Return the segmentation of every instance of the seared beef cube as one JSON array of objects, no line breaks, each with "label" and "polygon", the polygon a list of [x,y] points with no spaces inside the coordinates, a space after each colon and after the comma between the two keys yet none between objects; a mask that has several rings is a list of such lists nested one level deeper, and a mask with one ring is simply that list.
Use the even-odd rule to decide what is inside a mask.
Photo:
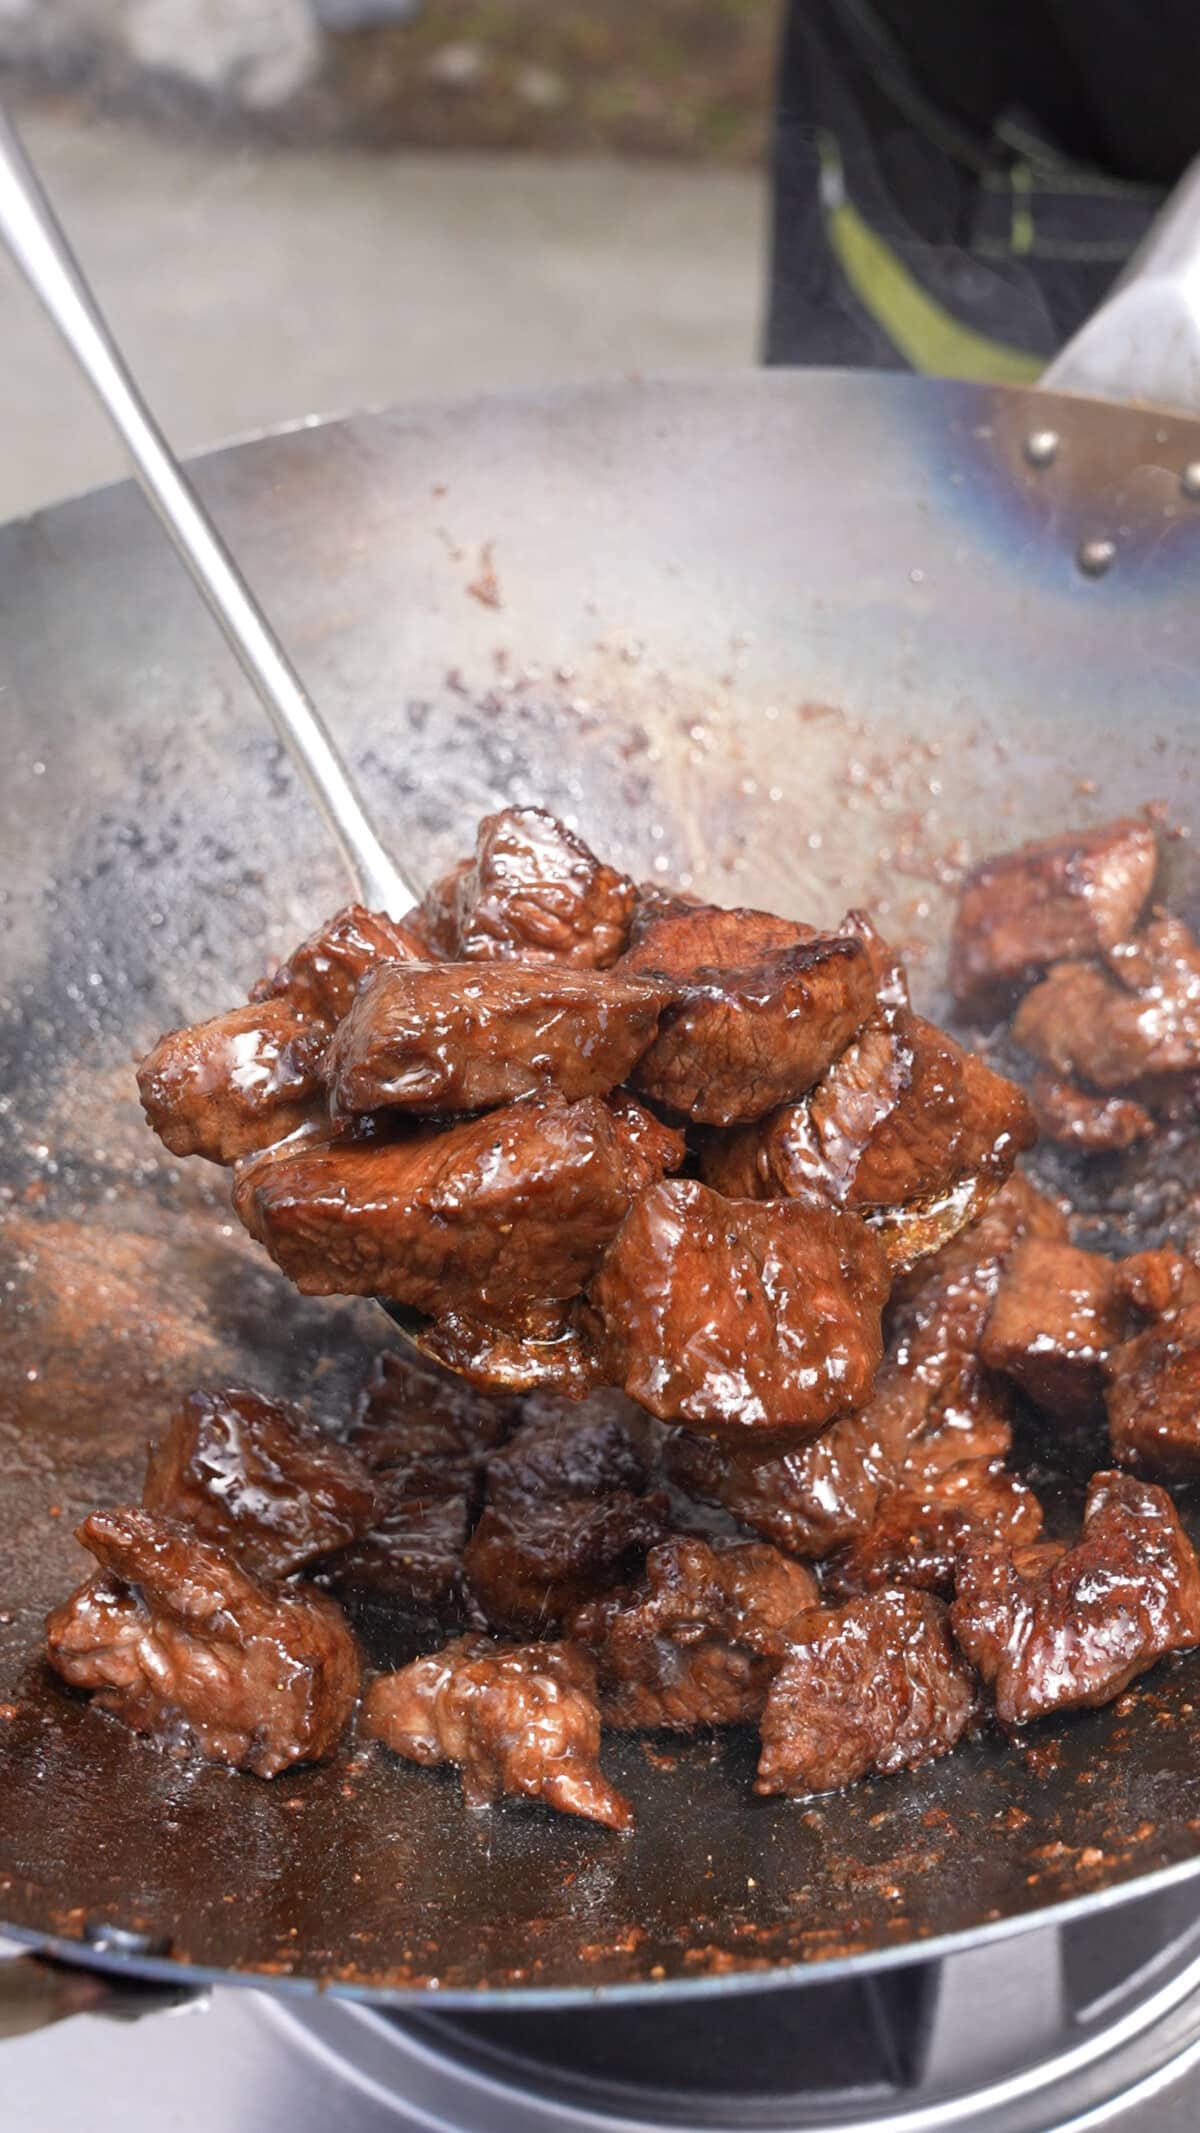
[{"label": "seared beef cube", "polygon": [[1130,947],[1130,960],[1117,980],[1093,963],[1060,962],[1023,1000],[1012,1025],[1017,1040],[1039,1061],[1067,1080],[1079,1077],[1104,1092],[1200,1068],[1200,942],[1176,919],[1162,918],[1150,924]]},{"label": "seared beef cube", "polygon": [[90,1515],[75,1535],[108,1574],[93,1579],[47,1617],[48,1655],[53,1666],[73,1686],[96,1691],[95,1704],[139,1732],[154,1734],[167,1748],[195,1748],[207,1757],[269,1778],[295,1762],[321,1760],[335,1747],[359,1693],[360,1665],[354,1640],[336,1604],[306,1587],[262,1585],[219,1549],[199,1540],[177,1523],[134,1509]]},{"label": "seared beef cube", "polygon": [[[993,1378],[978,1360],[979,1339],[1007,1258],[1023,1234],[1065,1236],[1065,1218],[1018,1175],[1001,1189],[983,1216],[909,1278],[891,1299],[888,1347],[866,1408],[779,1463],[774,1447],[755,1488],[735,1473],[718,1498],[782,1546],[822,1557],[842,1548],[840,1577],[846,1586],[869,1582],[893,1563],[905,1578],[937,1572],[937,1583],[948,1582],[951,1550],[962,1527],[962,1491],[970,1493],[972,1510],[1008,1508],[1022,1531],[1041,1516],[1035,1501],[1005,1479],[993,1479],[1011,1446],[1010,1399],[1003,1380]],[[769,1503],[772,1471],[780,1473],[778,1503]],[[911,1546],[906,1537],[907,1522],[915,1522]]]},{"label": "seared beef cube", "polygon": [[728,1202],[695,1180],[654,1186],[637,1201],[608,1253],[590,1292],[604,1324],[613,1374],[631,1396],[664,1420],[681,1419],[712,1429],[798,1429],[809,1433],[868,1401],[882,1351],[880,1313],[890,1284],[882,1250],[853,1216],[793,1203]]},{"label": "seared beef cube", "polygon": [[165,1033],[141,1062],[137,1077],[142,1106],[150,1126],[174,1155],[199,1155],[225,1165],[283,1139],[324,1116],[323,1065],[329,1042],[329,1024],[309,1020],[281,997],[242,1007],[204,1022]]},{"label": "seared beef cube", "polygon": [[932,1258],[924,1261],[894,1292],[889,1313],[889,1352],[876,1389],[875,1408],[884,1404],[898,1414],[894,1441],[906,1443],[951,1421],[973,1422],[979,1407],[993,1413],[996,1398],[979,1361],[979,1343],[1007,1262],[1023,1237],[1065,1241],[1068,1227],[1060,1209],[1034,1189],[1023,1176],[1016,1175],[1007,1182],[978,1220]]},{"label": "seared beef cube", "polygon": [[434,1114],[471,1113],[503,1105],[551,1085],[571,1099],[603,1094],[625,1078],[653,1038],[669,992],[651,981],[586,969],[550,968],[510,962],[476,969],[459,964],[384,964],[369,974],[333,1039],[327,1070],[335,1112],[346,1115],[389,1109]]},{"label": "seared beef cube", "polygon": [[597,1098],[570,1105],[554,1091],[442,1130],[416,1130],[395,1141],[315,1143],[273,1150],[243,1166],[235,1188],[234,1206],[250,1232],[305,1294],[362,1293],[390,1297],[432,1315],[458,1308],[499,1322],[530,1298],[565,1301],[580,1290],[628,1210],[631,1196],[623,1141],[611,1113]]},{"label": "seared beef cube", "polygon": [[550,1634],[587,1598],[620,1582],[637,1569],[647,1549],[662,1539],[668,1527],[666,1499],[662,1495],[639,1496],[620,1489],[594,1501],[582,1496],[551,1497],[514,1505],[486,1504],[465,1552],[464,1565],[468,1588],[490,1626],[516,1633]]},{"label": "seared beef cube", "polygon": [[348,1442],[367,1468],[402,1483],[407,1495],[450,1494],[474,1487],[485,1453],[505,1440],[517,1416],[513,1402],[475,1392],[457,1376],[422,1357],[386,1353],[377,1358],[357,1400]]},{"label": "seared beef cube", "polygon": [[356,903],[343,908],[298,947],[271,977],[260,980],[252,992],[253,1001],[284,995],[300,1013],[336,1021],[350,1008],[362,978],[379,962],[419,959],[425,954],[419,940],[402,924]]},{"label": "seared beef cube", "polygon": [[466,1571],[470,1589],[491,1625],[513,1630],[550,1630],[588,1596],[615,1584],[637,1567],[646,1549],[664,1536],[666,1505],[662,1496],[646,1496],[645,1418],[617,1393],[608,1391],[579,1406],[550,1396],[533,1396],[526,1404],[526,1418],[507,1446],[492,1454],[487,1463],[485,1508],[466,1553]]},{"label": "seared beef cube", "polygon": [[911,1010],[911,1003],[907,974],[900,958],[878,931],[868,912],[861,909],[851,909],[835,930],[840,934],[859,940],[867,953],[871,965],[878,1005],[885,1014]]},{"label": "seared beef cube", "polygon": [[766,954],[760,962],[734,969],[703,969],[687,980],[675,980],[676,1000],[664,1010],[659,1031],[633,1071],[634,1086],[672,1112],[706,1124],[728,1126],[756,1118],[809,1089],[864,1024],[876,1004],[870,959],[859,940],[819,934],[807,942]]},{"label": "seared beef cube", "polygon": [[519,1323],[496,1326],[465,1312],[446,1312],[429,1327],[422,1341],[427,1351],[473,1386],[507,1396],[548,1389],[578,1400],[604,1381],[603,1359],[595,1345],[589,1313],[579,1305],[522,1311]]},{"label": "seared beef cube", "polygon": [[567,1644],[503,1645],[470,1635],[373,1683],[364,1702],[362,1729],[405,1758],[430,1767],[449,1761],[459,1765],[467,1805],[487,1806],[505,1794],[521,1795],[619,1830],[633,1826],[633,1809],[606,1779],[600,1766],[600,1720],[592,1662],[578,1647]]},{"label": "seared beef cube", "polygon": [[[818,1199],[856,1211],[892,1210],[917,1202],[916,1220],[925,1219],[920,1244],[925,1249],[947,1242],[947,1222],[933,1228],[928,1203],[952,1192],[961,1180],[985,1182],[988,1196],[1011,1171],[1018,1153],[1032,1144],[1036,1133],[1024,1093],[929,1023],[901,1008],[875,1017],[829,1068],[808,1098],[730,1136],[712,1135],[702,1154],[705,1179],[731,1197]],[[952,1235],[979,1211],[979,1192],[967,1191],[954,1200]],[[894,1256],[898,1262],[917,1257],[911,1227]]]},{"label": "seared beef cube", "polygon": [[1144,1106],[1130,1098],[1102,1097],[1045,1072],[1035,1074],[1030,1089],[1030,1100],[1041,1137],[1086,1154],[1124,1151],[1149,1137],[1154,1132],[1154,1119]]},{"label": "seared beef cube", "polygon": [[1169,1246],[1143,1251],[1116,1262],[1114,1270],[1119,1289],[1134,1309],[1149,1318],[1160,1318],[1173,1315],[1188,1305],[1200,1302],[1200,1265]]},{"label": "seared beef cube", "polygon": [[998,1180],[984,1172],[966,1175],[940,1194],[887,1209],[867,1210],[863,1218],[882,1246],[890,1270],[897,1277],[915,1269],[975,1222],[997,1191]]},{"label": "seared beef cube", "polygon": [[447,1621],[463,1621],[470,1612],[466,1596],[463,1561],[470,1530],[473,1498],[466,1493],[410,1494],[402,1477],[384,1475],[381,1481],[382,1509],[373,1527],[364,1537],[328,1556],[322,1566],[322,1581],[339,1590],[363,1591],[385,1596],[404,1608]]},{"label": "seared beef cube", "polygon": [[518,956],[605,970],[625,948],[636,895],[634,883],[597,859],[585,843],[548,812],[536,807],[508,808],[485,819],[478,829],[474,860],[457,884],[457,942],[453,953],[464,958],[486,960]]},{"label": "seared beef cube", "polygon": [[1200,1476],[1200,1302],[1192,1302],[1116,1350],[1111,1360],[1107,1398],[1110,1442],[1114,1459],[1123,1464],[1176,1481],[1191,1481]]},{"label": "seared beef cube", "polygon": [[718,1504],[787,1554],[820,1559],[871,1525],[884,1484],[894,1477],[894,1464],[873,1418],[873,1403],[863,1413],[837,1420],[808,1441],[784,1448],[724,1441],[680,1429],[670,1431],[664,1452],[669,1479],[694,1496]]},{"label": "seared beef cube", "polygon": [[1200,942],[1184,920],[1156,907],[1145,926],[1106,949],[1105,964],[1124,991],[1159,1002],[1166,1018],[1177,1018],[1191,1012],[1194,1018],[1200,999]]},{"label": "seared beef cube", "polygon": [[649,928],[663,919],[684,916],[699,909],[712,909],[696,893],[668,888],[655,881],[644,881],[636,885],[635,903],[630,925],[628,953],[638,946]]},{"label": "seared beef cube", "polygon": [[350,1442],[376,1477],[382,1500],[379,1514],[367,1535],[325,1559],[322,1579],[333,1586],[387,1595],[405,1607],[449,1621],[463,1621],[471,1612],[464,1581],[463,1557],[482,1486],[487,1451],[502,1442],[514,1420],[514,1403],[483,1396],[424,1358],[385,1355],[378,1358],[357,1403]]},{"label": "seared beef cube", "polygon": [[1069,1421],[1098,1418],[1103,1412],[1105,1362],[1124,1336],[1127,1312],[1111,1261],[1063,1243],[1030,1238],[1020,1243],[1008,1258],[979,1348],[983,1363],[1009,1376],[1038,1406]]},{"label": "seared beef cube", "polygon": [[1157,862],[1155,832],[1142,820],[1123,819],[1089,831],[1072,832],[985,860],[968,875],[960,893],[951,946],[949,983],[959,1009],[971,1018],[997,1014],[1016,990],[1055,961],[1099,953],[1125,938],[1136,924],[1152,888]]},{"label": "seared beef cube", "polygon": [[898,1486],[883,1493],[876,1518],[826,1565],[829,1590],[846,1596],[894,1585],[952,1594],[958,1560],[964,1543],[978,1537],[1003,1539],[1015,1546],[1036,1542],[1044,1523],[1041,1506],[1033,1492],[1003,1466],[1002,1459],[962,1459],[952,1464],[932,1465],[924,1473],[916,1455],[902,1470]]},{"label": "seared beef cube", "polygon": [[774,953],[814,940],[816,930],[809,925],[745,907],[726,908],[697,903],[639,916],[631,946],[622,960],[622,972],[638,972],[671,980],[692,980],[702,973],[744,970],[755,967]]},{"label": "seared beef cube", "polygon": [[1067,1551],[1052,1546],[1022,1553],[1001,1540],[967,1545],[959,1565],[952,1621],[960,1646],[995,1693],[997,1715],[1005,1724],[1022,1724],[1054,1711],[1107,1704],[1162,1655],[1200,1643],[1200,1568],[1168,1495],[1161,1489],[1113,1471],[1094,1475],[1088,1491],[1081,1540]]},{"label": "seared beef cube", "polygon": [[687,1143],[682,1133],[666,1125],[624,1089],[615,1089],[604,1100],[612,1116],[626,1153],[627,1179],[633,1196],[681,1167],[687,1154]]},{"label": "seared beef cube", "polygon": [[818,1588],[810,1571],[758,1541],[711,1545],[699,1537],[677,1536],[650,1550],[641,1584],[587,1604],[570,1619],[570,1634],[594,1651],[599,1675],[602,1715],[607,1725],[635,1729],[665,1727],[682,1730],[752,1721],[760,1714],[772,1674],[787,1650],[790,1629],[797,1616],[817,1603]]},{"label": "seared beef cube", "polygon": [[469,857],[459,861],[427,890],[419,906],[407,914],[403,922],[407,931],[417,940],[431,960],[453,960],[459,954],[458,920],[459,893],[464,881],[473,869],[474,859]]},{"label": "seared beef cube", "polygon": [[646,1487],[649,1474],[651,1425],[641,1411],[619,1392],[607,1388],[581,1405],[549,1394],[535,1394],[523,1401],[521,1422],[507,1443],[490,1453],[486,1463],[487,1495],[493,1503],[515,1504],[534,1498],[597,1495],[618,1490],[640,1491]]},{"label": "seared beef cube", "polygon": [[228,1549],[250,1573],[263,1577],[285,1576],[331,1548],[343,1546],[368,1530],[380,1506],[371,1477],[355,1454],[316,1425],[300,1406],[267,1398],[246,1387],[229,1387],[188,1393],[174,1412],[165,1437],[152,1447],[142,1498],[147,1510],[190,1526],[200,1538]]},{"label": "seared beef cube", "polygon": [[1042,1507],[1031,1491],[1003,1468],[1012,1443],[1011,1397],[1004,1380],[992,1378],[977,1358],[978,1329],[987,1313],[991,1280],[1014,1249],[1007,1208],[990,1223],[991,1239],[967,1233],[936,1262],[923,1294],[898,1306],[873,1400],[858,1422],[872,1432],[890,1459],[874,1514],[825,1566],[830,1588],[847,1595],[892,1584],[951,1592],[959,1547],[969,1532],[1002,1533],[1023,1541],[1035,1538],[1042,1528]]},{"label": "seared beef cube", "polygon": [[840,1788],[866,1776],[914,1769],[953,1750],[976,1714],[976,1691],[972,1676],[955,1649],[945,1606],[929,1594],[906,1590],[882,1590],[854,1600],[837,1609],[814,1609],[793,1627],[791,1653],[774,1676],[760,1723],[762,1746],[755,1791],[801,1797]]}]

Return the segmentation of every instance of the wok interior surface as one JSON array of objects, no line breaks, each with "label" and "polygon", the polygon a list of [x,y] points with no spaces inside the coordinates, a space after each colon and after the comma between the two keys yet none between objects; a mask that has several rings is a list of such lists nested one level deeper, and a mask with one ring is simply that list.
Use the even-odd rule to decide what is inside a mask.
[{"label": "wok interior surface", "polygon": [[[269,1784],[161,1755],[53,1683],[40,1658],[42,1615],[82,1573],[71,1529],[88,1508],[137,1495],[146,1438],[185,1387],[239,1377],[338,1417],[389,1328],[372,1306],[300,1299],[232,1224],[221,1174],[163,1156],[140,1120],[131,1062],[164,1027],[214,1011],[346,895],[319,823],[135,494],[119,487],[0,531],[4,776],[0,784],[0,1280],[0,1923],[69,1944],[114,1924],[139,1934],[140,1961],[376,1993],[655,1987],[842,1959],[876,1961],[1200,1863],[1200,1653],[1158,1669],[1112,1707],[1007,1745],[991,1734],[925,1770],[805,1804],[754,1799],[750,1740],[609,1737],[604,1759],[639,1815],[629,1839],[520,1803],[468,1815],[453,1776],[352,1753]],[[1194,687],[1200,664],[1200,509],[1180,492],[1179,469],[1200,454],[1200,426],[1176,418],[915,379],[813,373],[600,387],[353,419],[253,443],[207,460],[200,483],[349,754],[395,851],[428,877],[465,848],[478,815],[506,799],[543,801],[629,871],[823,922],[862,902],[908,951],[920,1005],[936,1007],[953,885],[965,857],[1162,799],[1171,822],[1200,828]],[[1197,1166],[1179,1159],[1169,1174],[1106,1168],[1089,1186],[1099,1227],[1135,1218],[1148,1236],[1189,1234]],[[1186,842],[1167,843],[1171,897],[1195,913],[1195,865]],[[1078,569],[1079,542],[1107,533],[1118,552],[1103,579]],[[1028,430],[1057,425],[1063,445],[1049,469],[1024,460]]]}]

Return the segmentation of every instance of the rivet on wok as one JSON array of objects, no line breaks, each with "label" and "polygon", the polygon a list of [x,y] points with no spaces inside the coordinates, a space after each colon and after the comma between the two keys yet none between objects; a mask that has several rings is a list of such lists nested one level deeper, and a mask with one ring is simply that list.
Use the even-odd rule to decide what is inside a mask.
[{"label": "rivet on wok", "polygon": [[1106,573],[1116,557],[1116,543],[1109,537],[1094,537],[1084,541],[1078,551],[1077,559],[1080,569],[1089,576],[1098,577]]},{"label": "rivet on wok", "polygon": [[1049,466],[1057,456],[1060,444],[1059,433],[1049,429],[1031,431],[1025,442],[1025,456],[1031,465],[1038,468]]},{"label": "rivet on wok", "polygon": [[1193,500],[1200,500],[1200,461],[1192,461],[1183,468],[1180,478],[1180,488],[1185,496]]}]

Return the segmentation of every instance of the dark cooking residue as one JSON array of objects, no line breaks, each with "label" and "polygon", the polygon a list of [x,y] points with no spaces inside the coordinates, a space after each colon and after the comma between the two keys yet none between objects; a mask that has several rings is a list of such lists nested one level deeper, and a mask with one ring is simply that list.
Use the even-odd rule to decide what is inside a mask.
[{"label": "dark cooking residue", "polygon": [[[432,1314],[436,1345],[472,1382],[417,1357],[377,1362],[342,1444],[301,1408],[239,1386],[186,1397],[152,1449],[142,1507],[92,1515],[79,1530],[102,1568],[48,1620],[51,1662],[133,1728],[266,1776],[334,1750],[358,1695],[357,1626],[385,1611],[409,1656],[370,1678],[359,1730],[412,1762],[457,1764],[472,1805],[513,1792],[620,1830],[633,1813],[600,1768],[601,1731],[757,1726],[759,1792],[805,1796],[946,1756],[967,1731],[1111,1701],[1165,1654],[1200,1644],[1200,1568],[1162,1482],[1200,1476],[1200,1265],[1175,1243],[1104,1255],[1082,1222],[1013,1167],[1035,1132],[1016,1082],[911,1010],[903,969],[861,912],[834,933],[634,886],[538,809],[490,817],[465,860],[399,925],[351,906],[298,950],[243,1008],[163,1039],[140,1070],[145,1110],[170,1149],[234,1163],[237,1212],[304,1290],[394,1295]],[[1124,821],[989,860],[964,880],[950,973],[965,1013],[1015,1017],[987,1050],[1032,1081],[1038,1118],[1079,1167],[1186,1133],[1200,1086],[1200,947],[1181,919],[1151,908],[1157,843],[1144,821]],[[1045,1476],[1090,1479],[1079,1537],[1047,1533],[1038,1487]]]}]

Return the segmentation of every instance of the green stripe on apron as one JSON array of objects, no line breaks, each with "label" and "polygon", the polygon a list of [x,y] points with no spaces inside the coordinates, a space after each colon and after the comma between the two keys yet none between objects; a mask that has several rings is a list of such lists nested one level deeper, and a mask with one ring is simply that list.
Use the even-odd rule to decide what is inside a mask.
[{"label": "green stripe on apron", "polygon": [[927,293],[886,241],[873,230],[845,195],[840,154],[833,138],[825,134],[820,141],[822,188],[828,241],[854,294],[913,368],[930,375],[986,382],[1029,384],[1038,379],[1045,360],[979,333],[964,325]]}]

